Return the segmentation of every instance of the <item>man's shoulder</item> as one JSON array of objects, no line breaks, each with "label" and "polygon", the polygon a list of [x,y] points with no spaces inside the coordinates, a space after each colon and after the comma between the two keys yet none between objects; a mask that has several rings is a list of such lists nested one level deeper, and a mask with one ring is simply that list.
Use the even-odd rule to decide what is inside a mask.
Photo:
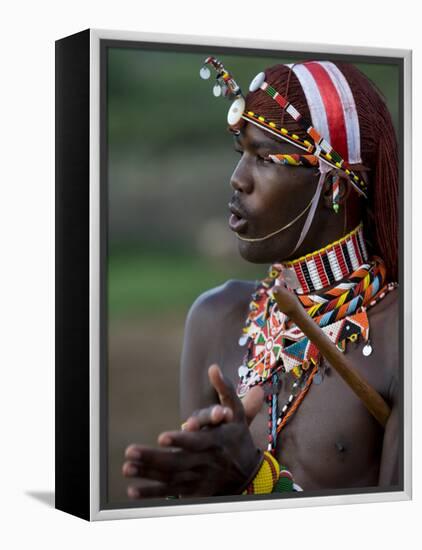
[{"label": "man's shoulder", "polygon": [[199,295],[192,305],[189,312],[188,317],[194,317],[203,321],[221,319],[236,310],[244,309],[248,305],[252,294],[257,284],[253,281],[230,279],[224,283],[208,290]]},{"label": "man's shoulder", "polygon": [[369,308],[368,312],[370,331],[370,339],[375,350],[378,350],[377,357],[378,367],[377,371],[384,373],[384,379],[388,385],[385,395],[392,401],[391,390],[391,383],[397,380],[400,364],[399,333],[399,308],[400,302],[398,288],[387,293],[383,299],[374,306]]},{"label": "man's shoulder", "polygon": [[395,289],[387,293],[374,307],[370,307],[368,311],[369,318],[373,322],[379,322],[385,324],[394,324],[394,326],[398,325],[399,315],[399,292],[397,287]]},{"label": "man's shoulder", "polygon": [[[255,288],[255,283],[249,281],[229,280],[223,284],[203,292],[195,301],[190,308],[185,325],[183,350],[181,358],[181,368],[182,414],[188,414],[191,410],[213,402],[213,394],[211,394],[207,372],[210,365],[217,362],[224,371],[224,362],[222,358],[222,350],[224,346],[234,343],[237,352],[239,348],[237,344],[240,333],[246,318],[250,297]],[[229,351],[229,359],[233,358]]]}]

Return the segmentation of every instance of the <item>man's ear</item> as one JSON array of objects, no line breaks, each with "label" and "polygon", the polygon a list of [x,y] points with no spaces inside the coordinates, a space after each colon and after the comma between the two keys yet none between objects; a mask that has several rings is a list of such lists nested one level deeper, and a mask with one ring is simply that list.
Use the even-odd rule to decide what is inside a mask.
[{"label": "man's ear", "polygon": [[370,169],[364,169],[360,171],[359,174],[365,183],[368,188],[370,184],[370,179],[368,171]]},{"label": "man's ear", "polygon": [[349,180],[347,176],[343,174],[337,169],[331,169],[326,175],[322,191],[323,198],[325,207],[333,210],[333,190],[337,180],[338,184],[338,192],[336,196],[336,201],[339,206],[343,205],[349,194],[351,185]]}]

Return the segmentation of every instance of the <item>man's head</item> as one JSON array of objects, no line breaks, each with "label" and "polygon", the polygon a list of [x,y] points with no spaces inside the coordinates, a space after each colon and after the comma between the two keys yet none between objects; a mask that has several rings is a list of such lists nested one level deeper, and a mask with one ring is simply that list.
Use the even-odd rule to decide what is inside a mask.
[{"label": "man's head", "polygon": [[[246,123],[234,138],[234,148],[242,155],[231,177],[233,195],[229,206],[231,211],[230,226],[238,235],[239,250],[242,256],[249,261],[257,263],[268,263],[292,259],[324,246],[330,240],[336,240],[346,231],[357,226],[361,218],[360,211],[360,199],[357,193],[351,193],[346,202],[346,196],[350,191],[346,177],[340,178],[339,203],[343,203],[338,215],[334,214],[332,206],[332,170],[328,172],[322,190],[310,227],[302,244],[295,250],[301,230],[310,210],[320,176],[318,166],[314,167],[280,165],[268,160],[269,155],[282,154],[288,155],[302,153],[297,147],[272,137],[256,126]],[[345,215],[347,207],[347,221]]]},{"label": "man's head", "polygon": [[[391,277],[396,278],[397,266],[397,198],[398,190],[397,147],[390,115],[381,95],[370,80],[350,63],[306,62],[288,66],[279,64],[269,68],[259,77],[246,97],[246,103],[240,100],[243,115],[230,129],[235,132],[235,148],[244,153],[233,174],[232,225],[238,231],[240,250],[246,259],[257,262],[280,261],[311,251],[307,250],[336,227],[343,235],[363,218],[366,226],[366,234],[372,252],[383,257]],[[305,122],[309,122],[333,148],[359,177],[368,183],[367,198],[361,200],[358,187],[352,178],[320,160],[319,171],[312,167],[296,167],[272,164],[264,158],[272,154],[304,153],[302,144],[312,142]],[[329,198],[335,180],[341,183],[339,200],[343,204],[338,215],[333,210]],[[274,233],[281,228],[273,237],[261,241],[252,239]],[[240,223],[235,214],[243,212],[247,223]],[[280,134],[280,129],[291,138],[287,144]],[[306,236],[297,248],[298,237],[305,232]],[[316,196],[315,207],[309,206],[312,196]],[[315,192],[320,181],[320,194]],[[286,100],[294,109],[286,108]],[[278,136],[270,127],[278,128]]]}]

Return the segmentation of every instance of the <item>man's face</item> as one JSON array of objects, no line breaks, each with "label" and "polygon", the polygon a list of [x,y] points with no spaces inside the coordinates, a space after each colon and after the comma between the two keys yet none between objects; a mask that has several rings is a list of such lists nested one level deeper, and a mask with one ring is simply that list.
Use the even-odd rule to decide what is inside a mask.
[{"label": "man's face", "polygon": [[[257,238],[273,233],[293,220],[307,207],[315,192],[319,174],[317,168],[299,167],[276,164],[263,159],[270,154],[279,154],[306,153],[298,148],[271,135],[248,122],[242,129],[240,135],[235,137],[235,148],[242,155],[231,177],[231,185],[234,191],[230,206],[233,213],[230,219],[230,226],[240,237]],[[290,227],[274,236],[259,242],[249,242],[238,240],[240,253],[246,260],[256,263],[264,263],[288,260],[297,242],[307,214],[306,212],[299,220]]]}]

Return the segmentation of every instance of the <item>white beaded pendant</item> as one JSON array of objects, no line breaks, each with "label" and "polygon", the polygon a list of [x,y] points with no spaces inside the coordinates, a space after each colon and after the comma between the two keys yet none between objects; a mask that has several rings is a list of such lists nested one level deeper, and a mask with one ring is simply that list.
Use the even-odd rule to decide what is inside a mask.
[{"label": "white beaded pendant", "polygon": [[263,72],[259,72],[254,78],[251,82],[249,88],[249,92],[254,92],[259,89],[265,80],[265,73]]},{"label": "white beaded pendant", "polygon": [[245,108],[245,101],[243,97],[238,97],[232,104],[228,112],[227,119],[229,125],[231,126],[237,124],[241,118],[244,112]]}]

